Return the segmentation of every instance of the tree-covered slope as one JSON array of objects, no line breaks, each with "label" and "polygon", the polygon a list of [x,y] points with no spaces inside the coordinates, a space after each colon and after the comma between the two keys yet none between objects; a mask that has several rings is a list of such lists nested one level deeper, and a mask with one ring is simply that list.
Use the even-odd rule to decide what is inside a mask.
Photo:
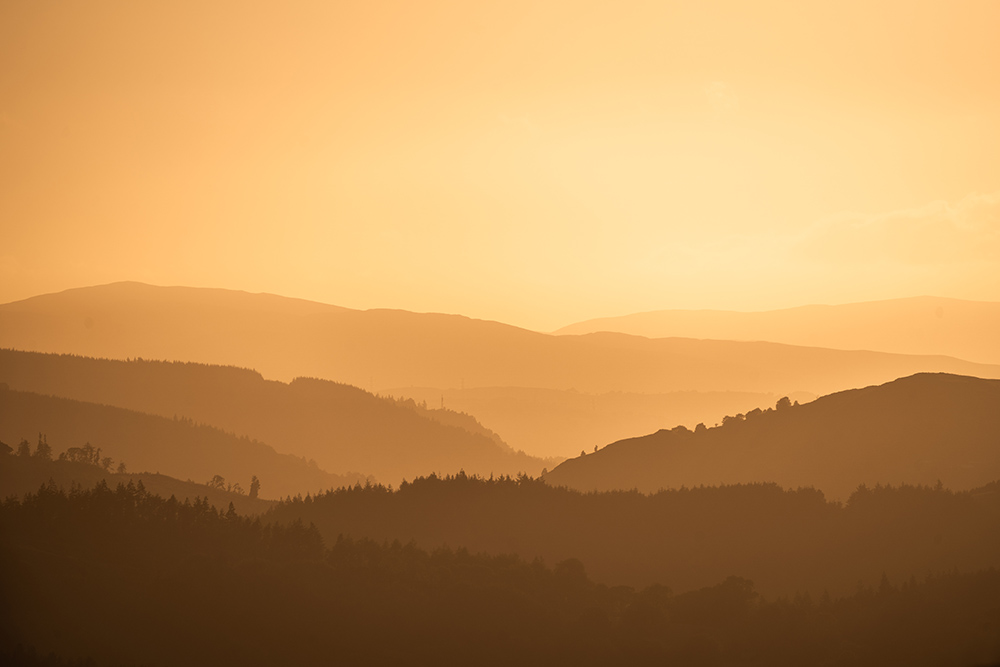
[{"label": "tree-covered slope", "polygon": [[321,468],[339,473],[361,471],[389,484],[430,472],[451,473],[461,470],[483,474],[536,474],[553,462],[514,451],[466,415],[449,415],[378,397],[356,387],[317,379],[298,378],[289,383],[267,380],[254,371],[232,367],[139,360],[111,360],[0,349],[0,380],[12,388],[111,405],[172,418],[176,415],[266,442],[282,452],[315,460]]},{"label": "tree-covered slope", "polygon": [[974,665],[1000,659],[995,633],[1000,576],[995,569],[898,582],[883,578],[877,587],[863,587],[851,596],[773,600],[760,597],[750,580],[732,575],[697,590],[676,594],[662,584],[638,590],[594,584],[578,561],[570,559],[553,565],[446,549],[426,551],[416,546],[345,538],[325,543],[316,529],[299,523],[268,523],[194,503],[165,500],[130,485],[67,493],[49,488],[0,507],[0,658],[8,665],[28,665],[31,652],[56,655],[49,664],[88,659],[99,665],[326,665],[333,664],[502,665],[736,665]]},{"label": "tree-covered slope", "polygon": [[261,479],[261,497],[274,498],[332,488],[366,479],[362,474],[334,475],[301,458],[277,452],[267,444],[184,419],[166,418],[109,406],[6,389],[0,391],[0,440],[6,443],[16,443],[43,433],[57,454],[72,447],[81,448],[88,444],[101,450],[100,458],[111,457],[114,465],[125,462],[129,471],[160,473],[179,479],[205,483],[217,475],[248,490],[253,476]]},{"label": "tree-covered slope", "polygon": [[547,482],[583,490],[636,489],[649,492],[663,488],[755,482],[774,482],[787,487],[814,486],[833,498],[844,499],[859,484],[934,484],[939,480],[955,490],[974,488],[1000,477],[1000,381],[944,374],[918,374],[881,385],[836,393],[808,403],[728,418],[721,426],[693,431],[682,427],[613,443],[594,453],[566,461],[546,475]]},{"label": "tree-covered slope", "polygon": [[855,591],[859,582],[876,585],[883,572],[896,581],[956,568],[965,572],[1000,565],[1000,497],[994,485],[972,492],[956,493],[945,489],[913,486],[857,488],[846,504],[829,501],[816,489],[784,489],[772,483],[679,489],[646,495],[635,492],[582,493],[528,478],[479,479],[461,475],[450,478],[421,478],[394,490],[378,486],[348,488],[277,504],[266,517],[283,522],[298,520],[316,525],[327,540],[342,534],[379,540],[414,540],[426,549],[446,545],[495,554],[514,553],[529,560],[540,556],[550,563],[577,557],[598,581],[643,586],[659,582],[679,591],[697,589],[732,574],[751,579],[764,594],[844,594]]}]

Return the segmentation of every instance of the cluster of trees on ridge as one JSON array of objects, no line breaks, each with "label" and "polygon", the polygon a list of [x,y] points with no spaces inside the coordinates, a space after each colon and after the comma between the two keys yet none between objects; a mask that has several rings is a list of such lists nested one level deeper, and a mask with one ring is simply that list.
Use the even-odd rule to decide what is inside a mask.
[{"label": "cluster of trees on ridge", "polygon": [[102,456],[127,461],[129,469],[162,473],[179,479],[208,480],[218,474],[229,480],[241,480],[245,487],[253,475],[259,475],[267,496],[274,498],[310,490],[319,490],[367,480],[369,476],[355,473],[334,474],[301,457],[277,452],[265,443],[195,422],[185,417],[162,417],[110,406],[7,389],[0,389],[0,440],[16,442],[28,435],[45,432],[51,442],[75,446],[88,442],[102,449]]},{"label": "cluster of trees on ridge", "polygon": [[90,488],[101,482],[112,485],[123,484],[142,484],[152,493],[166,497],[174,496],[186,499],[207,498],[213,505],[225,507],[232,502],[240,513],[259,514],[271,506],[274,502],[260,498],[261,481],[253,474],[248,481],[248,490],[244,491],[238,481],[228,482],[218,473],[205,482],[183,481],[163,474],[144,472],[128,472],[126,463],[122,460],[115,469],[105,457],[100,457],[100,449],[86,443],[82,446],[69,448],[56,455],[45,434],[40,433],[34,449],[25,438],[14,448],[0,440],[0,489],[3,495],[19,497],[37,490],[41,485],[52,484],[62,488]]},{"label": "cluster of trees on ridge", "polygon": [[[114,462],[112,457],[101,457],[101,447],[95,447],[88,442],[81,447],[71,447],[58,455],[58,461],[88,464],[109,472]],[[227,482],[222,475],[216,474],[205,484],[210,488],[222,490],[239,495],[247,495],[252,499],[259,498],[260,480],[256,475],[252,475],[249,484],[249,491],[244,491],[239,482]],[[42,461],[52,461],[52,449],[45,434],[39,433],[35,449],[32,453],[30,442],[26,439],[22,439],[17,448],[16,455],[22,459],[30,457]],[[0,455],[14,453],[13,448],[0,441]],[[127,464],[121,460],[116,469],[117,475],[125,475],[127,471]]]},{"label": "cluster of trees on ridge", "polygon": [[501,555],[476,555],[465,549],[423,550],[412,544],[343,538],[325,542],[316,527],[299,522],[272,522],[214,509],[206,501],[181,502],[152,495],[138,485],[98,486],[66,493],[52,486],[0,505],[0,582],[5,592],[0,621],[0,657],[8,664],[53,652],[53,664],[89,658],[96,664],[194,665],[353,664],[564,664],[973,665],[996,661],[1000,572],[948,573],[896,582],[887,576],[844,597],[802,595],[771,600],[761,597],[750,580],[732,575],[697,590],[677,594],[661,584],[638,589],[593,583],[579,560],[568,559],[552,565]]},{"label": "cluster of trees on ridge", "polygon": [[[114,459],[109,456],[102,457],[102,451],[100,447],[95,447],[88,442],[81,447],[71,447],[58,455],[58,460],[79,463],[85,463],[97,466],[106,471],[110,471],[114,463]],[[34,452],[32,452],[30,442],[22,437],[15,454],[20,457],[32,457],[45,461],[52,460],[52,448],[48,443],[46,434],[39,433],[37,442]],[[0,454],[8,454],[13,453],[13,448],[0,441]],[[126,462],[120,461],[116,469],[117,474],[124,474],[127,470]]]}]

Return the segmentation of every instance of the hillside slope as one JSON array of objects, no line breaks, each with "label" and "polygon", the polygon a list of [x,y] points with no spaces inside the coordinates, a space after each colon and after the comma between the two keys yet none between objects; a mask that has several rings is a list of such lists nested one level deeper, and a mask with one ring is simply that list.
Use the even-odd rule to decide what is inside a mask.
[{"label": "hillside slope", "polygon": [[637,489],[649,492],[663,488],[772,481],[786,487],[815,486],[834,499],[845,499],[859,484],[904,483],[934,484],[939,480],[954,490],[970,489],[1000,478],[1000,381],[942,374],[918,374],[881,385],[824,396],[808,404],[749,414],[743,419],[727,419],[721,426],[694,432],[681,428],[616,442],[595,453],[565,461],[545,476],[547,483],[583,490]]},{"label": "hillside slope", "polygon": [[56,453],[88,443],[113,459],[115,465],[124,461],[129,471],[159,473],[182,480],[193,480],[204,484],[217,475],[248,490],[253,475],[261,480],[261,496],[267,498],[282,497],[364,482],[366,477],[357,474],[333,475],[301,458],[276,452],[267,444],[183,419],[166,418],[109,406],[0,388],[0,442],[16,443],[43,433]]},{"label": "hillside slope", "polygon": [[[53,485],[68,491],[76,487],[88,490],[103,481],[113,490],[120,484],[137,486],[141,482],[142,488],[151,493],[165,498],[174,497],[181,502],[206,499],[210,505],[225,512],[231,502],[239,514],[262,514],[276,502],[262,497],[251,498],[246,487],[241,483],[242,492],[196,482],[184,481],[163,474],[143,472],[115,472],[94,464],[80,461],[60,460],[45,460],[35,456],[4,455],[0,454],[0,488],[3,497],[22,497],[26,494],[37,492],[40,487]],[[262,492],[266,498],[275,495],[265,488]],[[62,453],[57,450],[55,456]]]},{"label": "hillside slope", "polygon": [[[322,468],[338,472],[361,471],[389,484],[430,472],[453,473],[463,469],[472,474],[536,474],[554,462],[516,452],[483,430],[474,433],[475,422],[468,416],[439,414],[437,410],[411,408],[351,386],[316,379],[298,378],[289,383],[264,380],[259,373],[244,369],[188,363],[123,361],[0,350],[0,380],[11,388],[116,406],[171,418],[177,415],[266,442],[282,452],[315,460]],[[466,427],[443,424],[438,420],[450,418]]]}]

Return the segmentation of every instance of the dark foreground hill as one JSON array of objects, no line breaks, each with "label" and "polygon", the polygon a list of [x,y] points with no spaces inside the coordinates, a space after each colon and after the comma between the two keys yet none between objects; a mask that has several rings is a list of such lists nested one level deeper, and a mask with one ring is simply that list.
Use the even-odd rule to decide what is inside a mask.
[{"label": "dark foreground hill", "polygon": [[639,587],[662,582],[677,591],[697,589],[733,574],[753,580],[758,590],[768,595],[845,594],[855,591],[859,583],[876,585],[884,572],[895,582],[953,569],[968,571],[1000,565],[1000,494],[995,483],[970,492],[955,493],[942,487],[860,487],[844,504],[828,501],[815,488],[785,490],[774,484],[753,484],[665,491],[648,496],[635,492],[581,493],[528,478],[483,480],[460,475],[452,478],[421,478],[392,491],[380,486],[353,487],[277,504],[265,517],[282,522],[297,520],[315,524],[328,541],[342,534],[381,540],[415,541],[423,547],[458,546],[493,554],[514,553],[528,560],[540,557],[550,563],[577,557],[598,581]]},{"label": "dark foreground hill", "polygon": [[786,487],[815,486],[834,499],[844,499],[859,484],[934,484],[939,480],[955,490],[971,489],[1000,477],[1000,381],[942,374],[918,374],[881,385],[831,394],[806,404],[727,418],[720,427],[691,431],[682,427],[613,443],[595,453],[566,461],[545,476],[547,482],[582,490],[638,489],[649,493],[664,488],[772,481]]},{"label": "dark foreground hill", "polygon": [[[90,657],[98,665],[357,665],[758,665],[963,666],[990,663],[1000,658],[996,637],[1000,573],[992,570],[899,582],[883,578],[877,588],[865,586],[846,598],[763,600],[750,580],[732,575],[699,590],[676,594],[662,584],[638,590],[593,584],[578,560],[568,559],[551,568],[512,557],[494,557],[447,549],[426,552],[415,546],[346,539],[324,543],[316,529],[298,523],[270,524],[215,510],[205,504],[164,500],[132,487],[101,485],[90,491],[67,494],[51,488],[0,507],[0,662],[6,665],[60,665]],[[54,654],[47,662],[31,656]]]},{"label": "dark foreground hill", "polygon": [[261,497],[274,498],[331,488],[366,480],[365,476],[357,474],[333,475],[300,457],[275,452],[269,445],[184,419],[171,419],[108,406],[0,388],[0,441],[11,444],[43,433],[56,455],[71,448],[83,448],[88,444],[101,451],[98,460],[110,456],[109,470],[114,470],[123,461],[131,472],[161,473],[179,479],[206,483],[218,475],[228,484],[238,484],[248,492],[253,475],[261,479]]},{"label": "dark foreground hill", "polygon": [[299,378],[289,383],[266,380],[254,371],[230,367],[139,360],[123,361],[0,350],[0,380],[12,388],[116,406],[171,418],[177,415],[266,442],[280,451],[316,461],[321,468],[338,472],[361,471],[389,484],[430,472],[453,473],[462,470],[482,474],[536,474],[554,462],[514,451],[469,416],[380,398],[355,387],[316,379]]}]

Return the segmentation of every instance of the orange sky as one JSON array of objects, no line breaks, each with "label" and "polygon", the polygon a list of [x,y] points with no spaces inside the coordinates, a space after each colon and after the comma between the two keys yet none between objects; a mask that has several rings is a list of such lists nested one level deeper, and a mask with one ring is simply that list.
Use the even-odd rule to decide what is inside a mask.
[{"label": "orange sky", "polygon": [[471,2],[84,2],[11,0],[0,4],[0,302],[78,286],[124,280],[267,291],[359,308],[383,307],[456,312],[549,331],[574,320],[661,308],[759,309],[927,294],[1000,301],[1000,3],[992,2]]}]

